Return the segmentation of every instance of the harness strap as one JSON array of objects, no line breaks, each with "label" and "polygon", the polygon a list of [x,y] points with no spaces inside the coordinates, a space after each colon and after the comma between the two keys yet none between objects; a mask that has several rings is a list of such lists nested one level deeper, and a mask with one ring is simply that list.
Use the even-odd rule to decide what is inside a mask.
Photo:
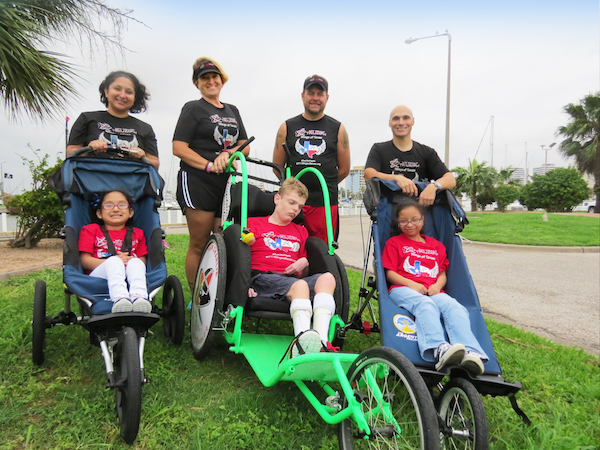
[{"label": "harness strap", "polygon": [[514,394],[509,396],[509,398],[511,405],[513,409],[522,420],[525,425],[530,426],[531,426],[532,422],[531,421],[528,417],[520,408],[517,403],[517,401],[515,396]]},{"label": "harness strap", "polygon": [[[127,226],[127,232],[120,251],[123,252],[127,252],[131,257],[132,243],[133,226]],[[113,242],[107,229],[102,225],[101,228],[106,239],[108,251],[111,256],[116,256],[117,252]]]}]

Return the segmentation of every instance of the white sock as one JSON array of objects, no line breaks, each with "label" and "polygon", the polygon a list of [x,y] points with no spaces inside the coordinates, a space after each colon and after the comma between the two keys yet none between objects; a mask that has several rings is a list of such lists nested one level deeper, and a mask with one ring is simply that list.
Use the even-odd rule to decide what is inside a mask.
[{"label": "white sock", "polygon": [[313,313],[312,309],[312,305],[309,299],[294,299],[290,304],[290,314],[292,318],[295,336],[309,329],[310,329],[311,318]]},{"label": "white sock", "polygon": [[332,295],[325,293],[319,293],[315,295],[313,302],[313,327],[319,334],[323,342],[327,342],[330,323],[332,316],[335,312],[335,301]]}]

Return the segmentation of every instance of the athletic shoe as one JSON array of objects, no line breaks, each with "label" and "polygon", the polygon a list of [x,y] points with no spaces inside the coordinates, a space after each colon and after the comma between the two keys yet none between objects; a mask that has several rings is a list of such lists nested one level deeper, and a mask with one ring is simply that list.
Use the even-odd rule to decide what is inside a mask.
[{"label": "athletic shoe", "polygon": [[322,344],[321,352],[333,352],[337,353],[340,352],[340,347],[334,346],[332,345],[330,341],[326,341],[328,342]]},{"label": "athletic shoe", "polygon": [[127,298],[121,298],[121,299],[114,301],[113,304],[111,311],[112,313],[131,312],[133,308],[132,305],[131,301]]},{"label": "athletic shoe", "polygon": [[436,360],[435,369],[439,371],[446,366],[454,364],[459,364],[462,360],[465,355],[466,351],[465,347],[461,344],[457,344],[451,345],[447,343],[443,343],[434,352]]},{"label": "athletic shoe", "polygon": [[133,312],[146,313],[151,313],[152,309],[152,307],[151,302],[146,299],[140,297],[133,300],[132,307]]},{"label": "athletic shoe", "polygon": [[293,358],[297,356],[309,353],[319,353],[321,350],[322,344],[319,333],[314,330],[310,329],[298,334],[292,341],[282,358],[280,363],[287,359]]},{"label": "athletic shoe", "polygon": [[481,375],[484,371],[484,367],[481,355],[473,351],[468,351],[463,358],[459,364],[464,368],[471,374],[475,376]]}]

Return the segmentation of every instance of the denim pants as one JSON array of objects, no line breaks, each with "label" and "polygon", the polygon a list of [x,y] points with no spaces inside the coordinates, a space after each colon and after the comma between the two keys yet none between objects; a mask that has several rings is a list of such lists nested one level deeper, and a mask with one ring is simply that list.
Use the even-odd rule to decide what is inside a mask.
[{"label": "denim pants", "polygon": [[139,297],[147,299],[148,297],[146,278],[146,266],[140,258],[133,258],[129,260],[126,266],[120,258],[116,256],[112,256],[106,260],[89,274],[91,276],[102,278],[107,280],[110,300],[115,301],[124,298],[134,298]]},{"label": "denim pants", "polygon": [[398,306],[402,307],[414,315],[417,328],[417,338],[420,354],[424,361],[435,362],[433,350],[443,343],[447,342],[445,332],[451,344],[459,343],[464,345],[467,351],[474,351],[483,356],[484,361],[488,359],[471,330],[469,316],[467,309],[448,294],[442,293],[431,296],[423,295],[407,286],[393,288],[389,294],[392,301]]}]

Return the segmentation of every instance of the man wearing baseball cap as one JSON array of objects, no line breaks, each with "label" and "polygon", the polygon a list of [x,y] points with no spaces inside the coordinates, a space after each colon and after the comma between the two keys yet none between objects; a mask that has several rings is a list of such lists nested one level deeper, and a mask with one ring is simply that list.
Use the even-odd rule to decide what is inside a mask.
[{"label": "man wearing baseball cap", "polygon": [[[331,205],[332,226],[336,241],[338,233],[338,184],[347,177],[350,169],[350,154],[348,134],[342,123],[323,113],[329,97],[327,79],[318,75],[312,75],[305,79],[301,96],[305,112],[284,122],[278,130],[273,155],[273,162],[282,166],[287,162],[283,144],[286,143],[290,151],[291,159],[288,163],[294,176],[306,167],[314,167],[320,171],[327,184]],[[327,242],[327,231],[322,191],[317,176],[311,172],[302,176],[302,181],[309,189],[309,196],[303,210],[304,224],[311,236],[316,236]]]}]

